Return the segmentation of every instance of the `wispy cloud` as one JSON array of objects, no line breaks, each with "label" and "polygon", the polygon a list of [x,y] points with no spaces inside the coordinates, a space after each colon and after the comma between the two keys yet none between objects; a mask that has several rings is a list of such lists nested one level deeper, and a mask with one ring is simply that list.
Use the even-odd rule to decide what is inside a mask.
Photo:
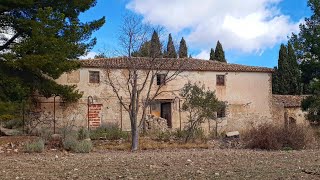
[{"label": "wispy cloud", "polygon": [[217,39],[221,41],[225,49],[234,50],[243,53],[248,53],[261,54],[265,49],[270,48],[281,42],[286,41],[288,36],[293,32],[297,32],[298,28],[299,22],[293,22],[289,16],[282,14],[278,7],[280,0],[215,0],[131,0],[126,7],[132,11],[142,15],[145,21],[150,23],[164,26],[171,32],[182,32],[186,30],[189,32],[186,37],[188,44],[198,49],[209,49],[200,53],[197,57],[204,57],[208,52],[210,48],[215,46]]}]

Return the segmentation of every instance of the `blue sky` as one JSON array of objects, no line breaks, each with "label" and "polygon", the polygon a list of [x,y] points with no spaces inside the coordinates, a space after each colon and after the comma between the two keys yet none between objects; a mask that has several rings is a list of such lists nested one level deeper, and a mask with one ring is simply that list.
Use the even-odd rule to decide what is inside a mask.
[{"label": "blue sky", "polygon": [[[118,41],[118,30],[122,20],[122,16],[127,12],[132,12],[142,17],[144,22],[162,26],[166,29],[166,34],[172,33],[177,45],[182,36],[186,39],[190,54],[194,57],[208,59],[208,54],[211,47],[215,47],[217,40],[220,40],[225,50],[227,60],[231,63],[260,66],[272,67],[277,65],[279,47],[281,43],[286,43],[288,35],[298,31],[298,25],[302,22],[305,17],[309,17],[311,13],[307,5],[307,0],[223,0],[133,0],[98,0],[97,5],[81,15],[80,19],[83,21],[89,21],[105,16],[106,22],[102,28],[93,34],[93,37],[97,37],[98,43],[86,57],[91,57],[95,54],[102,51],[113,57],[114,51],[119,48]],[[166,35],[162,41],[166,41]]]}]

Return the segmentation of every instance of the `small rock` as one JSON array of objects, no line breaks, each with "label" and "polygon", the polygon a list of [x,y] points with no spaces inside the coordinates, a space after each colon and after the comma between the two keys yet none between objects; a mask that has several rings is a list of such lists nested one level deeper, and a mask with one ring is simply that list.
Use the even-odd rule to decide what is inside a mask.
[{"label": "small rock", "polygon": [[192,160],[188,159],[187,158],[187,162],[192,162]]},{"label": "small rock", "polygon": [[204,172],[200,170],[197,170],[197,174],[204,174]]},{"label": "small rock", "polygon": [[59,158],[58,155],[55,155],[55,158],[58,159]]},{"label": "small rock", "polygon": [[169,164],[165,162],[165,163],[162,164],[165,166],[171,166]]},{"label": "small rock", "polygon": [[62,140],[62,135],[58,134],[52,134],[51,138],[53,141],[57,141]]},{"label": "small rock", "polygon": [[221,175],[219,173],[215,173],[216,177],[217,176]]},{"label": "small rock", "polygon": [[14,149],[14,152],[17,153],[18,151],[18,149]]}]

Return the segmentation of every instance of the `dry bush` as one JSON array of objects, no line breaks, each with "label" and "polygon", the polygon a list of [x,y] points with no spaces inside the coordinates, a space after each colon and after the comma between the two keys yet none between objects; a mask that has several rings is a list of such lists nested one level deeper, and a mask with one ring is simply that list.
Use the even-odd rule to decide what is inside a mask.
[{"label": "dry bush", "polygon": [[270,124],[264,124],[254,128],[253,128],[244,134],[242,138],[244,144],[246,148],[254,149],[277,150],[293,149],[298,150],[307,148],[312,146],[315,142],[315,137],[313,132],[311,128],[303,126],[296,125],[292,125],[289,127],[281,127]]}]

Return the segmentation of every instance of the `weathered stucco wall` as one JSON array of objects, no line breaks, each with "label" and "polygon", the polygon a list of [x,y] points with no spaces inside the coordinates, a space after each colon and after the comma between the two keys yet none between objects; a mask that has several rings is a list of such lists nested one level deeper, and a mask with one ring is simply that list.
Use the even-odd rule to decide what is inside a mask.
[{"label": "weathered stucco wall", "polygon": [[303,111],[302,111],[301,107],[286,107],[281,103],[279,103],[274,101],[273,103],[272,112],[273,118],[275,123],[280,126],[285,126],[290,124],[305,125],[309,125],[309,124],[305,117],[306,117],[307,112]]},{"label": "weathered stucco wall", "polygon": [[[263,122],[271,121],[272,117],[272,110],[271,77],[271,73],[249,72],[222,72],[200,71],[183,72],[174,80],[166,84],[162,89],[164,91],[171,91],[156,98],[170,100],[172,113],[172,124],[173,128],[180,128],[180,118],[183,129],[187,122],[187,114],[183,112],[179,113],[179,98],[179,90],[188,82],[204,84],[207,88],[215,91],[219,100],[226,102],[227,106],[226,113],[226,117],[219,119],[219,131],[241,131]],[[92,96],[93,104],[102,104],[100,115],[101,123],[106,123],[110,122],[117,123],[125,130],[130,130],[130,123],[128,114],[121,106],[111,87],[107,85],[105,70],[100,68],[84,68],[67,74],[63,74],[57,81],[58,83],[71,85],[75,84],[82,93],[83,91],[83,97],[78,102],[66,107],[57,106],[56,111],[57,124],[62,124],[75,118],[75,124],[79,126],[87,126],[87,100],[88,96]],[[121,70],[112,70],[112,77],[122,84],[124,79],[122,77],[126,74],[126,70]],[[89,71],[100,71],[100,83],[89,83]],[[225,86],[216,86],[216,75],[225,75]],[[206,132],[215,128],[215,121],[204,123],[203,127]],[[42,111],[52,111],[52,103],[42,104]],[[120,90],[124,100],[128,102],[127,96],[125,92]],[[44,100],[52,102],[53,98]],[[160,112],[153,112],[154,116]],[[153,87],[157,87],[155,81]],[[181,99],[180,106],[183,102],[183,99]],[[145,91],[141,96],[145,96]]]}]

